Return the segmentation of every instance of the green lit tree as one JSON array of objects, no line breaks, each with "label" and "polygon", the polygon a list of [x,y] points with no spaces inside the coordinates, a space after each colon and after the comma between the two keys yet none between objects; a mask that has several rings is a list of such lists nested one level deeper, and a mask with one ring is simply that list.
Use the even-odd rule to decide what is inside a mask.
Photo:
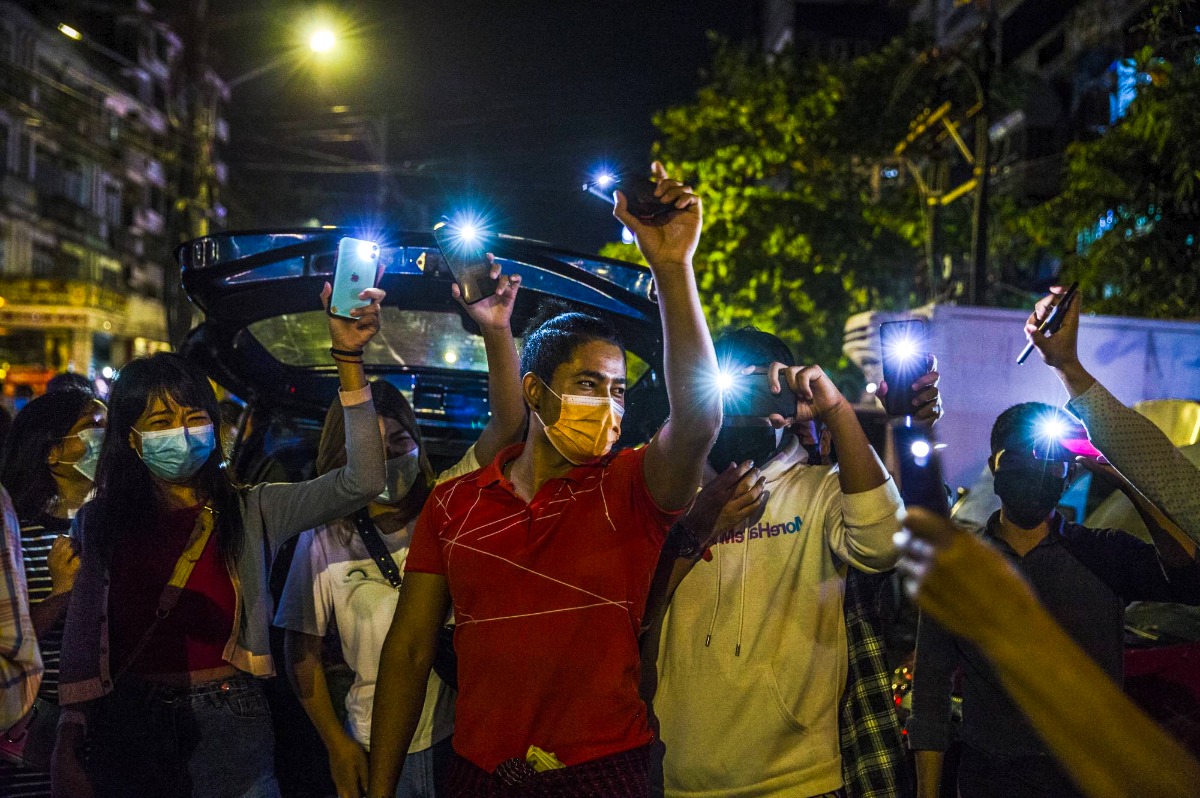
[{"label": "green lit tree", "polygon": [[[783,337],[801,357],[835,371],[847,366],[841,352],[844,322],[854,312],[909,304],[922,257],[923,222],[915,191],[880,192],[875,165],[906,132],[910,103],[896,105],[905,110],[885,113],[895,76],[911,62],[916,49],[899,40],[872,55],[841,65],[813,63],[784,56],[770,58],[746,48],[719,46],[708,82],[692,103],[660,112],[653,121],[661,134],[654,153],[674,175],[697,187],[705,201],[706,228],[696,260],[700,290],[713,330],[751,324]],[[634,247],[613,243],[604,254],[636,260]]]}]

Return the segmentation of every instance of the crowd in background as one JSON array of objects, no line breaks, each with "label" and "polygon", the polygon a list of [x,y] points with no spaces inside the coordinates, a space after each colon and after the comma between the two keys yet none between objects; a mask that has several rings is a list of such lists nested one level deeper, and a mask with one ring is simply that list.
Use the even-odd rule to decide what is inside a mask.
[{"label": "crowd in background", "polygon": [[[1200,473],[1152,423],[1118,402],[1078,361],[1079,300],[1064,304],[1062,329],[1045,336],[1038,327],[1063,296],[1057,288],[1032,311],[1026,333],[1070,395],[1065,409],[1027,402],[1001,413],[990,430],[990,468],[1001,507],[980,530],[963,531],[935,512],[911,507],[851,405],[818,364],[801,364],[778,337],[747,327],[709,336],[691,263],[702,229],[701,199],[655,164],[656,200],[672,209],[651,221],[635,215],[619,193],[614,213],[632,233],[654,276],[663,333],[663,377],[671,414],[650,440],[614,450],[625,414],[626,356],[618,331],[604,318],[547,304],[514,344],[511,314],[521,283],[489,259],[496,293],[464,308],[486,343],[491,419],[457,465],[436,473],[411,404],[391,383],[366,381],[362,351],[379,331],[383,291],[367,288],[352,319],[329,315],[330,354],[341,388],[325,419],[311,481],[243,486],[230,473],[224,413],[206,376],[178,355],[159,354],[126,364],[103,403],[88,384],[61,380],[15,414],[0,458],[4,527],[0,593],[0,795],[277,797],[272,714],[262,679],[284,672],[324,746],[337,796],[871,797],[1200,795],[1200,764],[1121,693],[1124,606],[1138,599],[1200,605]],[[1117,479],[1150,531],[1151,542],[1069,521],[1055,509],[1079,467]],[[907,735],[897,713],[878,595],[896,568],[921,612]],[[761,378],[790,411],[747,419],[709,387],[719,372]],[[1103,458],[1048,450],[1038,426],[1047,419],[1079,420]],[[943,410],[932,360],[901,423],[934,427]],[[267,586],[274,554],[299,535],[280,601]],[[950,722],[954,673],[961,673],[962,727]],[[943,754],[957,736],[963,749],[951,784]],[[284,661],[272,657],[270,627],[284,630]],[[330,639],[346,667],[330,667]]]}]

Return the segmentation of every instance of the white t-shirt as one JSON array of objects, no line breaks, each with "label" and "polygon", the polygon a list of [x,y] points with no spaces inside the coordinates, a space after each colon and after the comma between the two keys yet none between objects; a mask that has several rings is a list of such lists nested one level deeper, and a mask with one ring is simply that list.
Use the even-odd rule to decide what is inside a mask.
[{"label": "white t-shirt", "polygon": [[[398,595],[368,552],[353,523],[341,520],[301,533],[274,622],[275,626],[323,638],[331,621],[335,623],[341,639],[343,657],[356,676],[346,698],[348,732],[364,747],[369,748],[372,707],[381,651],[398,602]],[[453,690],[430,672],[423,711],[408,752],[420,752],[453,734]],[[403,574],[414,523],[393,533],[380,535],[393,559]],[[456,465],[438,476],[440,482],[478,470],[473,445]]]}]

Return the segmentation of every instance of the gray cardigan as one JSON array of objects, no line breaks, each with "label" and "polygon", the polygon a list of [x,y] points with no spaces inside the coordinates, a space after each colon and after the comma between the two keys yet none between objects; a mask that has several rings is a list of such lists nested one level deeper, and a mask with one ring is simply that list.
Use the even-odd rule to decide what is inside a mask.
[{"label": "gray cardigan", "polygon": [[[270,560],[283,542],[301,532],[358,510],[383,491],[385,478],[384,449],[369,388],[341,394],[347,434],[347,466],[306,482],[265,484],[250,487],[240,495],[244,537],[240,555],[230,573],[237,599],[232,634],[223,654],[226,661],[249,674],[262,677],[275,675],[269,644],[269,627],[273,609],[268,587]],[[82,549],[82,563],[74,585],[63,637],[59,690],[61,705],[77,704],[101,697],[112,691],[107,620],[109,569],[93,529],[88,528],[86,507],[77,519],[74,534]]]}]

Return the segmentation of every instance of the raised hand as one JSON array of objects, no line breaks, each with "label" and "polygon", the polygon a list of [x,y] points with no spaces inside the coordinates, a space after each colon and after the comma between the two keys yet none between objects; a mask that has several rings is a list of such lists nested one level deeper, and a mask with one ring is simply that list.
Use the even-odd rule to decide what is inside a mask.
[{"label": "raised hand", "polygon": [[1031,589],[999,552],[946,519],[919,508],[912,508],[904,520],[905,529],[895,535],[895,542],[902,556],[897,567],[906,578],[905,590],[918,606],[951,632],[977,643],[1004,636],[1013,624],[1021,626],[1023,614],[1039,606]]},{"label": "raised hand", "polygon": [[1025,334],[1041,354],[1045,363],[1050,367],[1058,369],[1078,365],[1079,361],[1077,347],[1081,299],[1077,292],[1066,311],[1062,324],[1057,332],[1048,337],[1035,331],[1049,313],[1052,305],[1060,300],[1067,290],[1064,286],[1055,286],[1050,289],[1051,294],[1037,303],[1025,326]]},{"label": "raised hand", "polygon": [[[911,414],[914,420],[931,424],[936,423],[942,416],[944,411],[938,386],[940,375],[937,369],[937,357],[931,354],[927,356],[930,363],[929,371],[917,379],[911,386],[914,393],[913,405],[916,410]],[[880,381],[877,395],[881,397],[885,396],[889,389],[886,381]]]},{"label": "raised hand", "polygon": [[[379,332],[381,325],[381,306],[386,294],[380,288],[367,288],[357,296],[362,300],[370,300],[370,304],[350,311],[352,318],[348,319],[327,314],[332,348],[347,351],[360,351]],[[323,306],[327,311],[332,290],[331,285],[326,281],[320,295]]]},{"label": "raised hand", "polygon": [[790,366],[775,361],[767,367],[769,385],[773,393],[777,394],[785,388],[796,396],[796,413],[790,420],[776,413],[768,417],[773,427],[780,428],[796,423],[825,418],[829,415],[850,407],[848,402],[825,373],[819,366]]},{"label": "raised hand", "polygon": [[498,281],[494,294],[473,304],[468,304],[463,301],[461,291],[457,283],[452,284],[451,291],[453,296],[466,311],[469,317],[479,325],[481,329],[504,329],[510,327],[511,315],[521,283],[521,278],[518,274],[504,275],[500,265],[491,253],[487,253],[486,257],[490,267],[490,278]]},{"label": "raised hand", "polygon": [[652,166],[652,172],[658,182],[655,195],[661,202],[673,205],[675,210],[648,221],[640,220],[629,212],[626,197],[619,190],[615,192],[614,216],[632,233],[642,254],[653,269],[686,268],[691,269],[693,256],[698,245],[702,223],[702,203],[692,188],[668,177],[662,164],[656,160]]}]

